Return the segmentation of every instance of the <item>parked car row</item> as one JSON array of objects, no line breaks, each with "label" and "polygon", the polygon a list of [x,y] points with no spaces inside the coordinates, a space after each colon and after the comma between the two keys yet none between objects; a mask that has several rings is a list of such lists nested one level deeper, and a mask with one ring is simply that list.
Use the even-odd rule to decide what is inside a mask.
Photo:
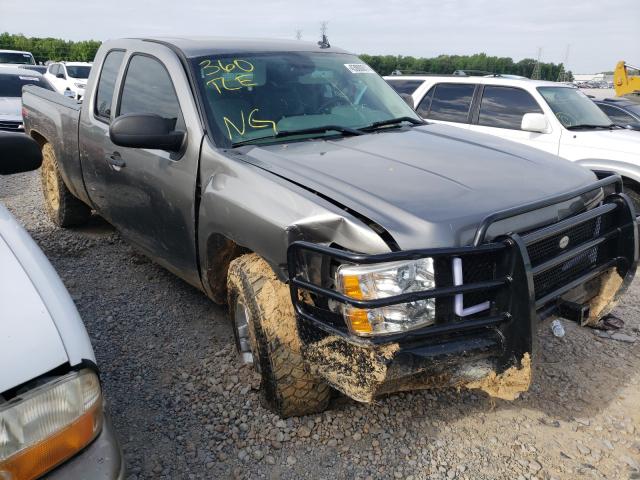
[{"label": "parked car row", "polygon": [[0,50],[0,67],[17,67],[32,70],[44,75],[57,92],[79,101],[82,99],[91,67],[91,63],[87,62],[48,62],[44,65],[37,65],[33,56],[30,52],[9,50]]}]

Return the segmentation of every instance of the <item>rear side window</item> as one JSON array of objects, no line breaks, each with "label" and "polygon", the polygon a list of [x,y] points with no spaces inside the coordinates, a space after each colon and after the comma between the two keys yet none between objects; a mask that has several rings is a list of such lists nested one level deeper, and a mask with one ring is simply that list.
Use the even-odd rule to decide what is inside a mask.
[{"label": "rear side window", "polygon": [[142,55],[134,55],[131,60],[127,69],[122,91],[120,103],[119,115],[130,113],[145,114],[155,114],[174,121],[174,129],[177,122],[182,123],[182,117],[178,99],[173,84],[165,67],[156,59]]},{"label": "rear side window", "polygon": [[124,51],[111,51],[106,55],[103,65],[96,93],[95,108],[95,112],[96,116],[108,121],[111,115],[111,108],[117,76],[124,57]]},{"label": "rear side window", "polygon": [[400,94],[407,94],[412,95],[415,91],[423,82],[422,80],[388,80],[389,85]]},{"label": "rear side window", "polygon": [[464,123],[468,123],[468,116],[475,88],[475,84],[445,84],[435,85],[418,106],[418,112],[421,116],[429,119]]},{"label": "rear side window", "polygon": [[526,113],[543,113],[535,99],[527,92],[521,89],[512,87],[492,86],[485,86],[481,102],[478,120],[478,125],[501,128],[514,129],[520,129],[522,118]]}]

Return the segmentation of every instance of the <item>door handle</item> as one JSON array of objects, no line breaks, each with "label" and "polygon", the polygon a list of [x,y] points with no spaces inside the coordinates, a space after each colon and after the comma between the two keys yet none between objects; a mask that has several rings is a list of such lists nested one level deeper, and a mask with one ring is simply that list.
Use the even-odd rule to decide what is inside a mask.
[{"label": "door handle", "polygon": [[111,166],[113,166],[115,170],[118,170],[124,167],[125,167],[126,163],[118,152],[113,152],[113,153],[106,155],[107,160]]}]

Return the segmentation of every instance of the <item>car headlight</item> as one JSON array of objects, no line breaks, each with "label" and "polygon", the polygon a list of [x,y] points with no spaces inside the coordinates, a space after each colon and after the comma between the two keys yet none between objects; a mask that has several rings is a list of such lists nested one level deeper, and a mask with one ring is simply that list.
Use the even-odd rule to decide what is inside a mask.
[{"label": "car headlight", "polygon": [[0,404],[0,480],[28,480],[37,478],[74,455],[92,441],[101,430],[103,418],[101,389],[97,375],[92,370],[81,370],[56,379],[18,396],[4,404]]},{"label": "car headlight", "polygon": [[86,88],[86,84],[80,83],[74,83],[75,87],[79,89],[84,89]]},{"label": "car headlight", "polygon": [[[336,285],[340,292],[354,299],[367,300],[386,298],[405,293],[428,290],[435,287],[432,257],[417,260],[392,262],[372,265],[341,265],[336,272]],[[435,323],[435,300],[432,298],[372,309],[360,309],[347,304],[343,304],[343,314],[352,333],[365,336],[394,333],[429,325]]]}]

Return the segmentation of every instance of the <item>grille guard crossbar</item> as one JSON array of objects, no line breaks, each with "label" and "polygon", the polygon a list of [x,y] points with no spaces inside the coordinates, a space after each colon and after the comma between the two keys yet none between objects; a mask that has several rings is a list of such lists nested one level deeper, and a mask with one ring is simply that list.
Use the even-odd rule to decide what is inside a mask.
[{"label": "grille guard crossbar", "polygon": [[[632,204],[622,192],[622,179],[615,174],[591,184],[561,195],[496,213],[485,218],[477,228],[473,246],[397,251],[371,255],[352,252],[304,241],[293,242],[288,249],[289,282],[292,300],[299,322],[308,322],[330,334],[337,334],[356,344],[407,343],[490,329],[497,331],[502,339],[502,350],[499,364],[508,365],[528,351],[532,353],[536,348],[535,328],[539,311],[549,312],[549,304],[557,301],[562,295],[612,268],[617,268],[627,286],[635,272],[638,256],[637,224]],[[372,300],[359,300],[309,281],[301,275],[300,263],[305,252],[327,257],[340,263],[371,264],[425,258],[459,257],[463,259],[470,256],[489,254],[497,255],[494,280],[467,283],[457,286],[441,286],[428,290]],[[345,326],[337,326],[322,319],[318,307],[306,301],[300,291],[309,293],[358,308],[370,309],[431,298],[445,297],[481,291],[494,291],[491,310],[453,322],[432,325],[404,332],[370,337],[358,337],[349,333]],[[484,243],[488,230],[494,223],[569,200],[594,190],[611,186],[615,187],[600,206],[524,235],[513,233],[502,236],[489,243]],[[574,246],[557,257],[539,265],[532,267],[527,247],[603,215],[616,215],[616,222],[612,229],[587,241]],[[534,284],[534,275],[582,255],[607,242],[614,254],[553,291],[537,299]]]}]

